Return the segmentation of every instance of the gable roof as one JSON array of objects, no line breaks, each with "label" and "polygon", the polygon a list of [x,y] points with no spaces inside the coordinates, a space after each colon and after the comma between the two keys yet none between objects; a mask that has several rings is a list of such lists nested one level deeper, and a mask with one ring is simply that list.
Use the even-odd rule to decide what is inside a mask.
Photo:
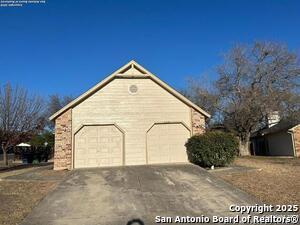
[{"label": "gable roof", "polygon": [[49,119],[52,120],[56,119],[60,115],[67,110],[75,106],[93,94],[106,85],[111,81],[116,78],[120,77],[124,78],[128,77],[129,78],[149,78],[166,90],[174,96],[197,111],[201,113],[205,116],[209,118],[210,114],[206,112],[202,109],[193,103],[181,94],[162,81],[157,77],[133,60],[132,60],[126,64],[107,77],[103,80],[68,104],[58,111],[52,115]]},{"label": "gable roof", "polygon": [[279,132],[285,132],[294,129],[295,127],[300,125],[300,120],[290,120],[284,119],[286,120],[282,120],[278,123],[268,128],[265,128],[258,131],[252,134],[254,135],[251,136],[259,136],[276,133]]}]

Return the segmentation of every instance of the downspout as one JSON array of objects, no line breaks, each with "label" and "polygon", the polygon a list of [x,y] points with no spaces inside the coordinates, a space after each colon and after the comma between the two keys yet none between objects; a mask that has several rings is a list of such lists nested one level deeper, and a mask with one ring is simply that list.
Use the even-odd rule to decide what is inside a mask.
[{"label": "downspout", "polygon": [[287,133],[291,135],[292,141],[293,150],[294,154],[294,157],[296,157],[295,141],[294,138],[294,132],[292,130],[288,130]]}]

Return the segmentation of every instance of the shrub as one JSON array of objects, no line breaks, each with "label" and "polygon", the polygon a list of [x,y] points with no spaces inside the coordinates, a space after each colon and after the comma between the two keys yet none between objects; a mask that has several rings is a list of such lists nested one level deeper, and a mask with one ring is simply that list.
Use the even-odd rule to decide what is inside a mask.
[{"label": "shrub", "polygon": [[223,166],[227,165],[232,162],[238,150],[238,142],[237,138],[233,135],[229,133],[219,132],[208,132],[204,134],[191,137],[185,145],[187,149],[188,157],[190,162],[198,165],[203,167],[218,166]]}]

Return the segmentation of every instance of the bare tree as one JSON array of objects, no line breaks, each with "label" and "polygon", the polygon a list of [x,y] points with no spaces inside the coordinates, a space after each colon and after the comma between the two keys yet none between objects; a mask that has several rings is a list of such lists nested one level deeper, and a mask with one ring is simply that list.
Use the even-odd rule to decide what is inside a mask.
[{"label": "bare tree", "polygon": [[7,152],[8,148],[14,146],[22,141],[27,141],[31,135],[42,129],[44,125],[44,119],[42,116],[42,99],[36,96],[29,96],[26,90],[18,87],[13,88],[10,84],[7,84],[0,88],[0,141],[3,153],[3,157],[5,165],[9,164],[8,163],[7,158]]},{"label": "bare tree", "polygon": [[210,84],[205,84],[194,78],[189,78],[187,81],[187,87],[183,90],[181,92],[184,96],[191,100],[194,103],[212,115],[212,117],[206,122],[210,123],[211,120],[214,123],[219,122],[217,106],[218,104],[218,97],[217,93],[213,87],[212,88]]},{"label": "bare tree", "polygon": [[225,56],[224,64],[218,68],[219,78],[215,84],[219,94],[220,103],[218,107],[221,111],[224,117],[225,124],[231,129],[236,132],[240,139],[240,155],[249,155],[249,146],[250,134],[259,127],[266,125],[266,118],[268,114],[274,111],[278,111],[283,112],[291,109],[289,105],[295,105],[295,101],[299,100],[299,90],[300,68],[299,62],[296,55],[288,50],[285,46],[276,43],[256,42],[251,46],[244,46],[238,45],[231,49]]},{"label": "bare tree", "polygon": [[284,120],[288,120],[300,123],[300,93],[288,92],[286,94],[286,100],[282,106],[282,113],[281,111],[282,119]]},{"label": "bare tree", "polygon": [[[55,94],[49,96],[48,106],[45,113],[45,117],[48,119],[51,115],[58,111],[74,99],[73,98],[72,96],[66,96],[62,97],[57,94]],[[53,121],[48,121],[48,127],[52,130],[54,129],[54,125]]]}]

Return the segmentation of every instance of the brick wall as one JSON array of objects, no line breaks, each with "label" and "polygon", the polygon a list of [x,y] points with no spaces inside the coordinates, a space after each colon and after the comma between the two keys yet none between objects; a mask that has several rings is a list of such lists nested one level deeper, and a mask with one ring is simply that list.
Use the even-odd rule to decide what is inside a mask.
[{"label": "brick wall", "polygon": [[204,115],[203,115],[195,110],[194,109],[190,109],[192,110],[192,135],[197,135],[201,134],[205,132],[205,119]]},{"label": "brick wall", "polygon": [[300,125],[296,126],[293,130],[294,134],[294,141],[295,147],[296,157],[300,157]]},{"label": "brick wall", "polygon": [[55,141],[54,162],[54,169],[56,170],[67,169],[71,169],[72,155],[72,111],[70,108],[69,110],[60,115],[55,121]]}]

